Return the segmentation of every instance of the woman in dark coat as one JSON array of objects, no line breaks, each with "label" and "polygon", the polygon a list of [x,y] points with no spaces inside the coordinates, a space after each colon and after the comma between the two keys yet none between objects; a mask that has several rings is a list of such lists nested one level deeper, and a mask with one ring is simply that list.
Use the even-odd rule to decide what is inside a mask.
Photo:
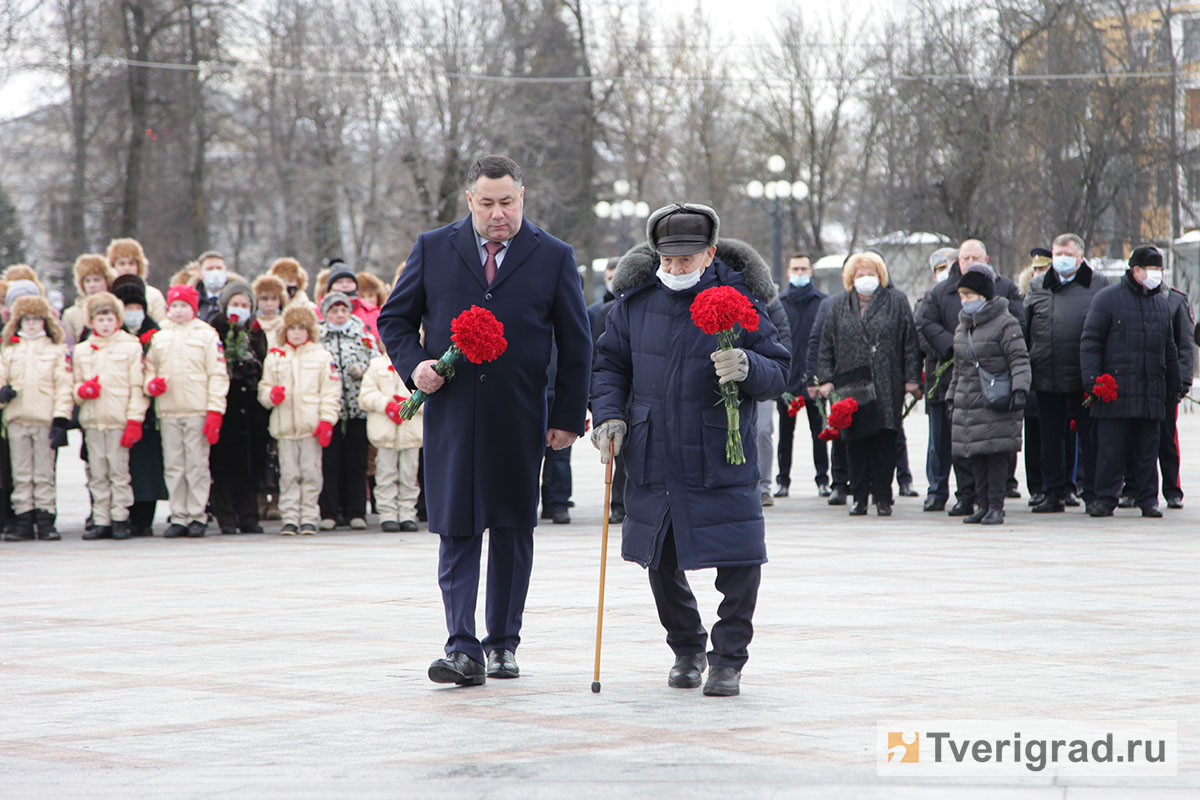
[{"label": "woman in dark coat", "polygon": [[[1029,357],[1019,323],[1010,313],[1007,298],[995,296],[995,284],[987,265],[970,266],[963,274],[957,290],[963,301],[955,334],[953,376],[947,396],[951,404],[952,450],[953,457],[966,459],[975,480],[977,509],[963,519],[964,523],[1000,524],[1005,521],[1004,506],[1010,459],[1021,447],[1023,414],[1032,378]],[[990,408],[984,398],[980,368],[993,375],[1010,374],[1012,391],[1008,406],[1002,410]]]},{"label": "woman in dark coat", "polygon": [[822,330],[817,369],[822,397],[853,397],[860,407],[851,426],[840,433],[847,445],[851,488],[855,503],[849,514],[865,515],[869,496],[873,496],[880,516],[891,516],[893,500],[891,486],[896,464],[896,438],[902,423],[902,408],[906,392],[920,399],[921,362],[912,310],[902,292],[888,286],[888,271],[882,258],[872,252],[852,254],[843,267],[844,293],[834,297],[826,322]]},{"label": "woman in dark coat", "polygon": [[222,289],[218,299],[219,313],[209,322],[216,330],[224,346],[227,371],[230,378],[227,406],[218,442],[210,448],[210,467],[212,478],[210,505],[223,534],[264,532],[260,524],[256,490],[257,480],[251,468],[252,441],[256,424],[260,423],[257,389],[267,351],[267,341],[261,327],[253,326],[254,292],[248,284],[238,281],[229,283]]}]

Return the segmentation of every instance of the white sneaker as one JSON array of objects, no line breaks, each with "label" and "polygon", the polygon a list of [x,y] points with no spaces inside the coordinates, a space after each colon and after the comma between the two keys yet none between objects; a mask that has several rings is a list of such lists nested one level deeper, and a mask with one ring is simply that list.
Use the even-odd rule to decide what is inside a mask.
[{"label": "white sneaker", "polygon": [[349,523],[350,528],[356,530],[361,530],[367,528],[366,521],[362,518],[352,518]]},{"label": "white sneaker", "polygon": [[334,519],[327,518],[323,518],[320,522],[320,530],[334,530],[336,523]]}]

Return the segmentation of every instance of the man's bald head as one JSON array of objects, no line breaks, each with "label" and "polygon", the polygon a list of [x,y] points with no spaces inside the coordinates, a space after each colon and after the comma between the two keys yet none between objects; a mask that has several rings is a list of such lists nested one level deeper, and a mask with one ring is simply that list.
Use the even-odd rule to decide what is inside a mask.
[{"label": "man's bald head", "polygon": [[986,248],[983,242],[977,239],[967,239],[961,243],[958,253],[958,261],[960,270],[965,270],[969,265],[977,262],[988,263],[988,257]]}]

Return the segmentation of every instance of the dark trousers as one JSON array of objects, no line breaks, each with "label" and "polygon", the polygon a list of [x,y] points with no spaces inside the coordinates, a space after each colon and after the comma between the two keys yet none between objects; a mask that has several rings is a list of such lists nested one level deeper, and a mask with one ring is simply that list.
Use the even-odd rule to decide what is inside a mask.
[{"label": "dark trousers", "polygon": [[[805,409],[812,446],[812,452],[816,484],[820,486],[829,484],[829,459],[825,442],[817,438],[824,425],[820,410],[815,401],[806,398]],[[778,400],[780,437],[777,450],[778,470],[776,481],[779,486],[786,487],[790,486],[790,473],[793,456],[793,440],[796,420],[787,413],[788,404]]]},{"label": "dark trousers", "polygon": [[972,456],[965,459],[971,468],[974,477],[975,495],[979,507],[991,510],[1003,510],[1009,469],[1010,453],[995,453]]},{"label": "dark trousers", "polygon": [[846,443],[849,464],[851,492],[856,503],[867,503],[869,495],[874,497],[875,502],[889,505],[893,504],[892,481],[896,465],[896,430],[882,430],[861,440]]},{"label": "dark trousers", "polygon": [[214,472],[212,476],[212,484],[210,492],[210,507],[221,528],[250,527],[258,525],[259,521],[256,484],[248,475],[242,476]]},{"label": "dark trousers", "polygon": [[155,500],[149,500],[145,501],[136,501],[128,507],[130,514],[129,519],[131,527],[136,528],[148,528],[152,527],[157,501]]},{"label": "dark trousers", "polygon": [[548,446],[545,451],[542,473],[542,510],[552,512],[567,509],[572,492],[571,451],[570,447],[558,451]]},{"label": "dark trousers", "polygon": [[[741,670],[748,658],[748,647],[753,635],[752,619],[756,604],[761,572],[760,565],[735,567],[717,567],[715,587],[724,597],[718,608],[718,620],[712,627],[712,648],[708,653],[709,666],[726,666]],[[677,656],[698,654],[705,651],[708,635],[703,625],[696,601],[684,572],[679,569],[672,526],[668,527],[658,566],[648,570],[649,580],[661,623],[667,632],[667,644]]]},{"label": "dark trousers", "polygon": [[850,471],[847,444],[839,438],[830,444],[830,459],[831,465],[830,469],[831,487],[839,486],[848,489],[850,485]]},{"label": "dark trousers", "polygon": [[1156,465],[1159,449],[1159,436],[1161,421],[1148,419],[1102,418],[1093,422],[1098,448],[1096,455],[1094,481],[1094,499],[1110,507],[1116,507],[1123,485],[1133,497],[1137,506],[1144,508],[1157,504],[1159,486]]},{"label": "dark trousers", "polygon": [[1182,500],[1184,495],[1180,480],[1180,451],[1177,427],[1179,404],[1175,403],[1167,408],[1160,430],[1158,458],[1162,477],[1162,494],[1168,500]]},{"label": "dark trousers", "polygon": [[365,419],[351,419],[335,423],[330,444],[323,450],[323,486],[319,498],[320,515],[325,519],[336,519],[340,515],[347,519],[364,518],[366,514],[367,492],[367,452],[368,444]]},{"label": "dark trousers", "polygon": [[475,613],[478,592],[482,535],[461,537],[441,535],[438,579],[444,606],[448,636],[445,648],[446,655],[459,650],[482,664],[490,652],[497,649],[517,650],[533,558],[533,529],[497,528],[488,530],[488,560],[485,607],[485,622],[488,634],[481,643],[476,636]]},{"label": "dark trousers", "polygon": [[[1072,420],[1077,425],[1078,456],[1076,460],[1076,478],[1081,489],[1081,496],[1086,501],[1094,499],[1093,481],[1097,459],[1095,426],[1088,410],[1082,407],[1082,392],[1057,393],[1037,392],[1042,448],[1043,491],[1048,495],[1061,496],[1071,490],[1071,476],[1069,470],[1068,439]],[[1117,467],[1123,470],[1124,461]]]},{"label": "dark trousers", "polygon": [[625,513],[624,495],[625,483],[625,474],[624,461],[622,455],[617,455],[614,459],[613,475],[611,488],[610,509],[610,513],[615,512]]},{"label": "dark trousers", "polygon": [[901,422],[901,426],[896,430],[896,480],[899,485],[911,485],[912,481],[912,473],[910,468],[907,450],[907,439]]},{"label": "dark trousers", "polygon": [[928,402],[928,410],[929,438],[927,452],[926,474],[929,485],[927,497],[936,499],[944,503],[949,498],[949,476],[952,464],[951,447],[951,428],[945,402]]},{"label": "dark trousers", "polygon": [[1043,491],[1044,479],[1042,470],[1040,422],[1038,417],[1025,417],[1024,443],[1026,485],[1031,494]]}]

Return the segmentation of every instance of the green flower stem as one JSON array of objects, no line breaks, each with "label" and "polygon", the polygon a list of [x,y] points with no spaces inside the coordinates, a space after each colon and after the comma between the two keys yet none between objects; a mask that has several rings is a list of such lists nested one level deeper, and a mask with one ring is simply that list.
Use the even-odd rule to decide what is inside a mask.
[{"label": "green flower stem", "polygon": [[[462,352],[456,345],[452,344],[450,346],[433,366],[434,371],[448,381],[453,378],[455,371],[453,365]],[[429,396],[423,391],[417,388],[402,405],[400,411],[401,418],[410,421]]]},{"label": "green flower stem", "polygon": [[[744,464],[746,460],[740,435],[740,404],[739,399],[740,391],[736,382],[731,381],[720,385],[720,392],[726,409],[728,430],[726,452],[728,463],[736,465]],[[731,330],[719,331],[716,335],[720,351],[734,349],[735,339],[735,333]]]}]

